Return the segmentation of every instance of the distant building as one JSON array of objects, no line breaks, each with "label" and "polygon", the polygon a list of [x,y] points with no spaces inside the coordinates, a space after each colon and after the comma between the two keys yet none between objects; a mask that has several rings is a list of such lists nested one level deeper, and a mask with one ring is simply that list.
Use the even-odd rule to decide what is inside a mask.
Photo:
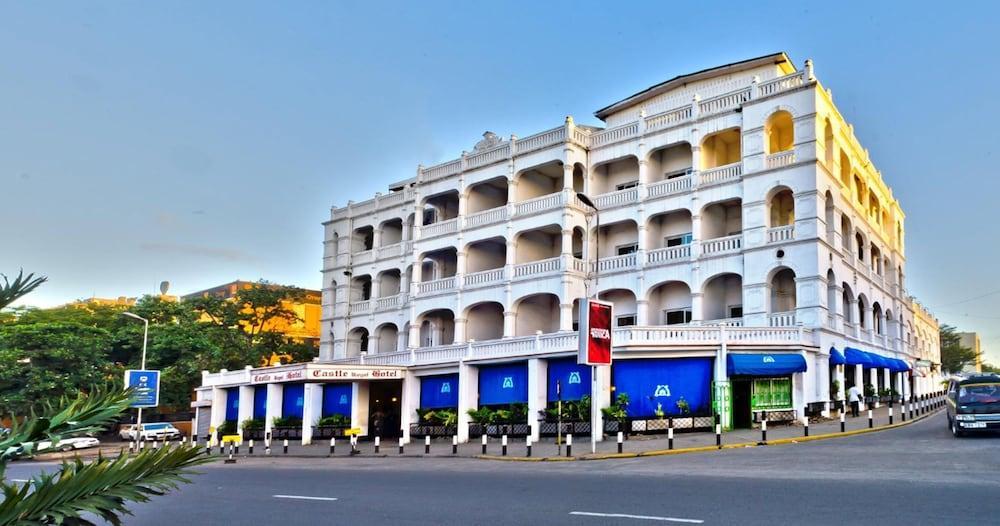
[{"label": "distant building", "polygon": [[[302,289],[306,292],[302,301],[285,301],[285,307],[297,315],[298,320],[290,323],[283,320],[275,320],[266,330],[281,333],[291,338],[318,346],[319,340],[321,309],[321,292],[317,290]],[[181,298],[186,301],[208,296],[229,300],[235,298],[237,293],[240,289],[249,289],[257,283],[239,280],[185,295]]]},{"label": "distant building", "polygon": [[[133,297],[120,296],[116,298],[103,298],[93,297],[84,299],[80,299],[66,304],[68,306],[77,307],[100,306],[110,306],[131,307],[135,305],[139,298]],[[170,295],[159,295],[159,298],[164,301],[178,301],[178,297]]]},{"label": "distant building", "polygon": [[982,372],[983,358],[980,335],[976,332],[961,332],[957,334],[960,338],[960,345],[972,349],[975,354],[974,362],[965,366],[962,372],[970,373],[974,372],[978,373]]}]

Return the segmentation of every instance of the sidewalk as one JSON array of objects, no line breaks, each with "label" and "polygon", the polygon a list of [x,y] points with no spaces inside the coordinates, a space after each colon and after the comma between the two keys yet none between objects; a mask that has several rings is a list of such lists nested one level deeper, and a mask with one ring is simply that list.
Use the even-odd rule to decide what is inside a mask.
[{"label": "sidewalk", "polygon": [[[479,457],[483,455],[481,437],[475,436],[467,444],[458,444],[457,453],[453,454],[451,438],[431,439],[430,457]],[[284,453],[282,441],[277,440],[271,443],[271,457],[330,457],[329,439],[322,439],[309,446],[302,446],[296,441],[289,441],[288,452]],[[624,454],[648,453],[669,450],[669,441],[666,434],[651,435],[634,435],[623,441]],[[673,450],[707,447],[714,449],[716,445],[715,431],[674,433]],[[768,426],[767,437],[769,443],[804,437],[804,426],[799,422],[794,424],[772,424]],[[373,441],[359,441],[358,448],[362,457],[400,457],[397,439],[381,440],[379,453],[375,453]],[[727,447],[735,444],[756,444],[762,441],[761,429],[724,430],[721,443]],[[566,446],[558,447],[553,437],[532,445],[531,457],[537,459],[566,458]],[[840,433],[839,417],[812,424],[808,427],[810,436]],[[573,436],[572,456],[578,458],[592,458],[590,436]],[[845,429],[847,433],[867,430],[869,426],[866,410],[857,418],[845,417]],[[508,438],[507,457],[523,457],[527,455],[526,438]],[[415,437],[405,446],[403,455],[407,457],[426,457],[424,439]],[[617,453],[617,436],[611,435],[597,445],[597,457]],[[887,426],[889,408],[884,406],[873,411],[873,422],[876,429]],[[488,437],[487,457],[501,457],[503,453],[500,438]],[[350,440],[337,438],[334,457],[350,457]],[[264,443],[256,442],[253,457],[265,456]],[[900,407],[895,405],[893,424],[901,424]],[[249,457],[248,443],[244,443],[239,452],[239,457]],[[219,455],[219,448],[215,447],[212,455]],[[908,413],[906,422],[911,422]],[[930,410],[925,416],[934,413]],[[915,419],[922,417],[915,414]]]}]

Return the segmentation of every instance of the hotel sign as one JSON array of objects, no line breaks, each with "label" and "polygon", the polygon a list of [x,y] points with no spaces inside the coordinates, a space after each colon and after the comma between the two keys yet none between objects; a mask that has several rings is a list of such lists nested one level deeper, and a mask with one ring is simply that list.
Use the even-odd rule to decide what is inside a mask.
[{"label": "hotel sign", "polygon": [[404,372],[403,368],[363,366],[344,366],[310,363],[291,368],[287,367],[265,368],[253,370],[251,374],[251,384],[260,384],[290,382],[335,382],[369,380],[403,380]]}]

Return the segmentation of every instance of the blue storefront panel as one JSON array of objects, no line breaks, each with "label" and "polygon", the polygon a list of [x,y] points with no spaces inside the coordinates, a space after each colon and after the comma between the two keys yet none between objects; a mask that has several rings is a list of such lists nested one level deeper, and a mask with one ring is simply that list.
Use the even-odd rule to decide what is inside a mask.
[{"label": "blue storefront panel", "polygon": [[266,419],[267,385],[259,385],[254,388],[254,396],[253,419]]},{"label": "blue storefront panel", "polygon": [[713,358],[676,358],[672,359],[653,359],[619,360],[614,363],[612,371],[614,395],[625,393],[629,396],[628,417],[654,417],[658,403],[666,415],[675,416],[683,414],[676,403],[683,398],[687,403],[692,414],[706,413],[711,411],[711,387],[713,375]]},{"label": "blue storefront panel", "polygon": [[458,391],[459,381],[457,373],[444,375],[427,376],[421,377],[420,407],[425,409],[458,408]]},{"label": "blue storefront panel", "polygon": [[225,421],[235,421],[238,419],[239,409],[239,388],[237,387],[226,389],[226,404]]},{"label": "blue storefront panel", "polygon": [[303,418],[304,394],[304,384],[285,384],[283,388],[282,413],[282,417],[296,417]]},{"label": "blue storefront panel", "polygon": [[341,384],[331,383],[323,386],[322,415],[324,417],[335,415],[351,417],[352,384]]},{"label": "blue storefront panel", "polygon": [[527,403],[527,362],[487,366],[479,367],[479,406],[494,405],[504,405],[514,403]]},{"label": "blue storefront panel", "polygon": [[807,371],[807,364],[803,356],[796,354],[788,354],[768,353],[766,354],[728,354],[727,359],[727,371],[730,376],[742,375],[747,376],[782,376]]},{"label": "blue storefront panel", "polygon": [[549,360],[547,364],[548,371],[547,386],[547,401],[552,402],[558,401],[556,381],[560,383],[561,390],[561,400],[566,401],[573,401],[580,400],[583,396],[591,394],[591,367],[586,365],[578,365],[576,357],[567,359]]}]

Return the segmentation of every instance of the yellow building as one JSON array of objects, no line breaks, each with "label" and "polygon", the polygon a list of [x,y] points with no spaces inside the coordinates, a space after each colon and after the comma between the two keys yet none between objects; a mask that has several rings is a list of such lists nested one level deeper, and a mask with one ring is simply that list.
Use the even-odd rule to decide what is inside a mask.
[{"label": "yellow building", "polygon": [[[295,313],[298,319],[292,323],[282,319],[273,321],[264,327],[265,331],[278,332],[296,340],[313,344],[318,347],[320,334],[321,298],[321,291],[304,289],[304,298],[300,301],[285,301],[283,307]],[[227,300],[233,300],[239,290],[249,289],[257,284],[253,282],[237,280],[229,283],[185,295],[182,299],[189,300],[209,296]]]}]

